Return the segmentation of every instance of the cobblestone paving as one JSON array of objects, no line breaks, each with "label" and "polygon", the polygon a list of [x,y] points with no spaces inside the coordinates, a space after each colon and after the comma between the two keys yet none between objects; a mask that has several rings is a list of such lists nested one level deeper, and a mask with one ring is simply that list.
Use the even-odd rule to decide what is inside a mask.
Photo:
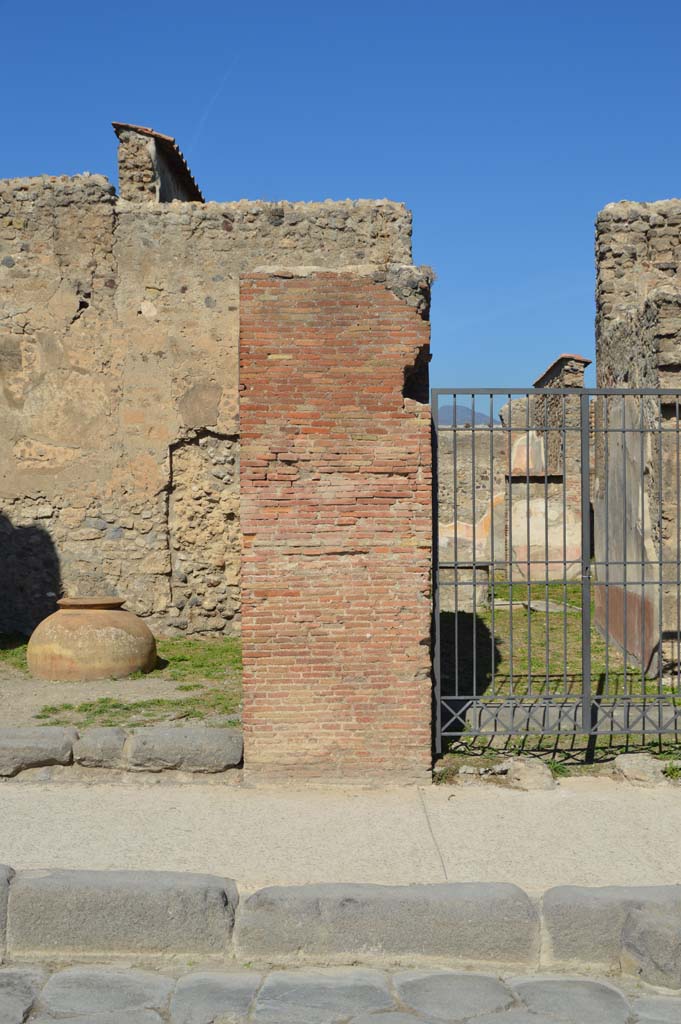
[{"label": "cobblestone paving", "polygon": [[455,1024],[472,1021],[476,1024],[681,1024],[681,997],[639,994],[626,996],[613,984],[584,978],[537,975],[502,979],[491,975],[435,970],[389,972],[356,968],[279,970],[264,973],[252,970],[198,971],[177,978],[161,972],[104,967],[73,967],[51,973],[40,967],[20,966],[0,968],[0,1024],[64,1022],[68,1024],[296,1024]]}]

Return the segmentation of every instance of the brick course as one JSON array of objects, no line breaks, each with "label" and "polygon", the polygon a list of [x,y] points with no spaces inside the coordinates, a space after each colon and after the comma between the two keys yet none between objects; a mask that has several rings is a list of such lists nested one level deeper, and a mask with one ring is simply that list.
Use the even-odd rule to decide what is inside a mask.
[{"label": "brick course", "polygon": [[427,392],[427,281],[412,267],[413,291],[404,285],[410,274],[396,274],[394,283],[374,271],[257,272],[241,278],[240,372],[242,448],[241,491],[244,550],[242,568],[245,764],[248,773],[290,773],[346,780],[388,774],[398,782],[424,779],[431,763],[431,682],[430,678],[431,454],[429,407],[420,400]]}]

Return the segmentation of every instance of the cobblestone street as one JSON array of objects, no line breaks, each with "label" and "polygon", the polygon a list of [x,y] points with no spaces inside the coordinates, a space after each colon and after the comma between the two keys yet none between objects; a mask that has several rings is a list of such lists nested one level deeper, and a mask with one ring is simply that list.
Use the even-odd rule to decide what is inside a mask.
[{"label": "cobblestone street", "polygon": [[0,969],[0,1024],[60,1021],[71,1024],[268,1024],[436,1024],[474,1021],[481,1024],[680,1024],[681,998],[636,993],[628,996],[608,982],[587,979],[541,975],[501,978],[497,976],[436,970],[414,970],[392,973],[356,968],[282,970],[270,973],[248,970],[192,972],[178,978],[165,973],[109,967],[74,967],[51,973],[41,967],[19,966]]}]

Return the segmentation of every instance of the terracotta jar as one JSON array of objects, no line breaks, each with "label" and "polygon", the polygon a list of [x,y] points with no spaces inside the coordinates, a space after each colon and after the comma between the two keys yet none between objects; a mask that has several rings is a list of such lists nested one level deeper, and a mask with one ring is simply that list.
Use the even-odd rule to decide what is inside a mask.
[{"label": "terracotta jar", "polygon": [[131,612],[123,610],[124,599],[104,597],[63,598],[58,601],[59,610],[42,621],[34,631],[28,643],[27,654],[28,667],[32,675],[39,678],[68,681],[83,681],[108,678],[120,678],[138,671],[147,672],[154,668],[156,661],[156,648],[154,636],[144,622]]}]

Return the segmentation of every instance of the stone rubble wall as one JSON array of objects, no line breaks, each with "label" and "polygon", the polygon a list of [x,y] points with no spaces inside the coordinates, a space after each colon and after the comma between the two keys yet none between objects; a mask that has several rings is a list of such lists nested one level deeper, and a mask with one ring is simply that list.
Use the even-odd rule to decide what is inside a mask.
[{"label": "stone rubble wall", "polygon": [[411,216],[402,205],[386,201],[182,203],[130,202],[117,197],[107,179],[97,175],[0,180],[0,452],[0,537],[5,585],[0,606],[0,632],[29,632],[52,609],[57,595],[118,594],[162,636],[238,631],[240,574],[238,376],[239,275],[264,263],[310,264],[331,267],[360,262],[379,266],[411,260]]},{"label": "stone rubble wall", "polygon": [[[657,398],[597,399],[595,412],[596,448],[594,499],[595,554],[603,583],[606,562],[617,563],[608,567],[608,601],[603,587],[596,588],[596,624],[640,666],[657,673],[662,656],[663,668],[677,662],[679,653],[664,640],[665,634],[675,635],[678,627],[677,580],[680,551],[678,524],[679,465],[674,425],[678,415],[678,400],[673,396],[660,402]],[[620,202],[606,206],[596,221],[597,297],[596,339],[598,387],[681,388],[681,199],[649,203]],[[614,431],[626,424],[629,429],[644,427],[643,444],[636,433],[629,433],[626,445]],[[626,531],[621,511],[626,506]],[[658,431],[669,423],[667,434]]]},{"label": "stone rubble wall", "polygon": [[159,183],[157,169],[156,141],[151,137],[142,135],[132,131],[121,132],[121,144],[119,148],[118,171],[119,191],[122,198],[133,201],[159,201]]}]

